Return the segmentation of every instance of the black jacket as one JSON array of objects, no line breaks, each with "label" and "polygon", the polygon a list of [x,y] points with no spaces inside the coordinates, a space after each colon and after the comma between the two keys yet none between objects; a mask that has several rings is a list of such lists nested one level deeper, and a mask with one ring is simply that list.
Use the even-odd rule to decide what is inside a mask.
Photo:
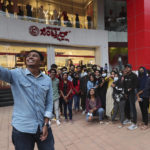
[{"label": "black jacket", "polygon": [[80,79],[80,88],[81,92],[83,92],[85,96],[87,93],[87,83],[89,79],[88,75],[85,76]]},{"label": "black jacket", "polygon": [[150,96],[150,76],[147,80],[147,82],[143,91],[143,98],[149,98]]},{"label": "black jacket", "polygon": [[[135,90],[137,87],[138,83],[138,79],[136,74],[132,72],[131,73],[125,76],[124,79],[124,83],[125,93],[127,94],[131,92],[135,92]],[[131,89],[130,91],[128,90]]]}]

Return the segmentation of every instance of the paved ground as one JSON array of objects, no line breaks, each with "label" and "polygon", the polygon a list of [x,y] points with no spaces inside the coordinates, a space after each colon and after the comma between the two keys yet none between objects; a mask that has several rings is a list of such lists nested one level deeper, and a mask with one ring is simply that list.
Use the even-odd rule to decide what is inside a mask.
[{"label": "paved ground", "polygon": [[[121,129],[118,129],[118,123],[116,124],[101,125],[96,121],[95,121],[88,123],[85,120],[85,116],[82,116],[81,113],[77,113],[79,114],[74,115],[74,122],[73,124],[69,123],[62,123],[59,127],[55,125],[55,123],[52,124],[52,127],[55,139],[55,146],[56,150],[149,150],[150,148],[150,129],[143,131],[139,128],[134,131],[128,131],[125,127]],[[12,107],[1,107],[0,110],[0,150],[14,150],[14,148],[11,141],[11,131],[12,129],[10,123],[11,123],[11,119]]]}]

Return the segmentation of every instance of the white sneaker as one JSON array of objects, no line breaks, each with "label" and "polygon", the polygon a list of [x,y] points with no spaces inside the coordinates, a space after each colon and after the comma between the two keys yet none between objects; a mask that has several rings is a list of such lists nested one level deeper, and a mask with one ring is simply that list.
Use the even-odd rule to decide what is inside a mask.
[{"label": "white sneaker", "polygon": [[85,111],[84,112],[83,110],[82,115],[85,115]]},{"label": "white sneaker", "polygon": [[131,124],[131,121],[127,119],[123,121],[123,125],[130,124]]},{"label": "white sneaker", "polygon": [[56,118],[53,118],[52,121],[56,121]]},{"label": "white sneaker", "polygon": [[99,122],[101,126],[103,124],[105,123],[102,121]]},{"label": "white sneaker", "polygon": [[118,127],[119,129],[123,128],[123,125],[119,125]]},{"label": "white sneaker", "polygon": [[56,120],[56,124],[59,126],[61,124],[59,120]]},{"label": "white sneaker", "polygon": [[133,124],[129,126],[128,129],[130,130],[134,130],[138,128],[136,124]]}]

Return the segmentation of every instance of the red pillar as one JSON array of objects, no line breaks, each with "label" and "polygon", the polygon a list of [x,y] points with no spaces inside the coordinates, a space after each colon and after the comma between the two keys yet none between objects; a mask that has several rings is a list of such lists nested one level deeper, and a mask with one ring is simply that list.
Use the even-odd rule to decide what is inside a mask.
[{"label": "red pillar", "polygon": [[128,30],[128,55],[129,63],[132,64],[133,68],[133,70],[137,70],[140,66],[143,66],[147,68],[148,69],[150,69],[150,0],[127,0],[127,12]]}]

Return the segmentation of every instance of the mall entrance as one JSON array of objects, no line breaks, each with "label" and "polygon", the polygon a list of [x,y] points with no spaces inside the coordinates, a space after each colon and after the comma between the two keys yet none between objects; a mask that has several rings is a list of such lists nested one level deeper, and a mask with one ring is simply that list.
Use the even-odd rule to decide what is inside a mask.
[{"label": "mall entrance", "polygon": [[60,68],[64,66],[68,68],[70,67],[70,64],[72,64],[76,66],[81,65],[85,65],[88,67],[86,68],[91,68],[92,65],[95,64],[95,50],[92,48],[86,48],[70,47],[58,48],[60,47],[56,48],[55,49],[55,62],[58,66],[58,68]]}]

